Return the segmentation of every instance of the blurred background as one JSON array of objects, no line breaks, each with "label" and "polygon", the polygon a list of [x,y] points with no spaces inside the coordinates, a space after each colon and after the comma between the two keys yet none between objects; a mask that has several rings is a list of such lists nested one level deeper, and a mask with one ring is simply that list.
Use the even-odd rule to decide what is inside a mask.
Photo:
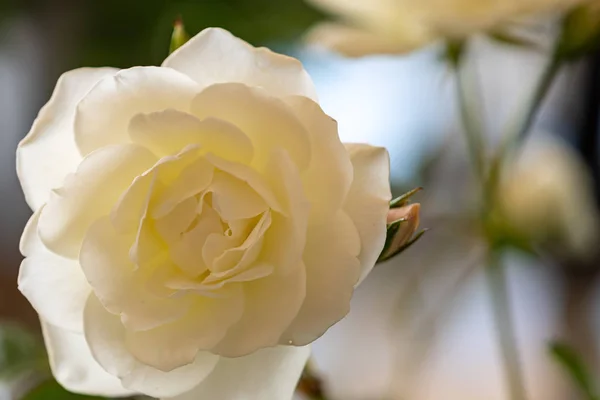
[{"label": "blurred background", "polygon": [[[441,49],[435,45],[404,56],[376,56],[350,60],[301,41],[307,28],[327,17],[299,0],[126,0],[0,0],[0,322],[9,328],[0,328],[0,379],[23,353],[37,361],[44,351],[35,345],[38,328],[37,315],[17,290],[16,280],[21,259],[18,248],[19,237],[31,212],[26,205],[15,174],[15,150],[18,142],[24,137],[62,72],[81,66],[130,66],[160,64],[167,54],[173,21],[180,15],[191,35],[208,26],[221,26],[255,45],[262,45],[300,58],[315,81],[323,109],[339,122],[340,136],[344,142],[364,142],[389,148],[392,161],[392,184],[396,195],[420,185],[427,189],[418,195],[423,210],[422,225],[432,230],[405,254],[377,268],[357,291],[350,315],[314,344],[314,364],[331,400],[436,400],[443,399],[504,400],[507,396],[484,274],[483,242],[473,225],[474,189],[454,100],[455,89],[449,68],[440,58]],[[596,245],[585,250],[585,258],[562,251],[546,251],[537,256],[518,251],[507,255],[511,301],[529,399],[559,400],[580,398],[548,353],[548,341],[562,339],[578,350],[599,377],[600,311],[599,260]],[[597,208],[600,170],[599,164],[600,54],[595,54],[564,69],[547,100],[524,153],[546,177],[559,175],[560,164],[536,155],[538,143],[555,143],[591,177],[590,190]],[[545,51],[505,46],[482,38],[476,39],[469,55],[469,68],[477,75],[484,93],[482,101],[491,142],[498,142],[503,127],[529,94],[546,59]],[[33,333],[30,341],[15,340],[15,325]],[[552,40],[552,27],[535,32],[542,44]],[[0,400],[18,398],[6,384],[0,391]],[[578,216],[595,225],[594,213]],[[51,399],[70,398],[57,390]]]}]

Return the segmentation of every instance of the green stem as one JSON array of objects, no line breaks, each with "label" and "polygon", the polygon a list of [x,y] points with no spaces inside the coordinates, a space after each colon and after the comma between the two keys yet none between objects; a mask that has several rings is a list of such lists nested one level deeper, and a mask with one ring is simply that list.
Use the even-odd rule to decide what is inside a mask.
[{"label": "green stem", "polygon": [[458,100],[465,139],[474,172],[478,181],[483,184],[485,181],[485,150],[483,134],[483,127],[480,120],[477,116],[479,113],[475,112],[475,106],[478,102],[476,93],[469,86],[462,63],[460,63],[454,66],[455,71]]},{"label": "green stem", "polygon": [[505,143],[501,148],[497,158],[497,163],[500,163],[506,157],[515,150],[519,149],[531,131],[537,115],[544,100],[549,92],[562,64],[563,59],[559,55],[556,45],[554,50],[535,87],[534,91],[523,109],[524,111],[509,128],[505,138]]},{"label": "green stem", "polygon": [[513,400],[527,400],[523,376],[522,369],[517,346],[513,321],[510,305],[506,273],[505,269],[501,263],[501,256],[496,249],[490,249],[489,258],[489,265],[487,269],[487,279],[491,295],[493,310],[494,322],[498,337],[498,342],[502,356],[505,376],[510,392],[510,398]]}]

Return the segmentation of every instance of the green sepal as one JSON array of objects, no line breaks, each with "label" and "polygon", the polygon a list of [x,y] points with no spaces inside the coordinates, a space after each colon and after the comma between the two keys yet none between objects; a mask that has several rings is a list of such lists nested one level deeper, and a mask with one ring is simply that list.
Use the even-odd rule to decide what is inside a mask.
[{"label": "green sepal", "polygon": [[410,198],[423,189],[421,186],[410,191],[395,199],[390,202],[390,209],[399,208],[404,206],[408,204]]},{"label": "green sepal", "polygon": [[[415,235],[412,239],[402,246],[390,254],[386,254],[386,251],[389,250],[389,246],[383,250],[380,256],[377,261],[377,263],[383,262],[388,260],[398,255],[406,250],[419,240],[429,229],[425,229]],[[386,245],[387,243],[387,237],[386,239]]]},{"label": "green sepal", "polygon": [[540,50],[541,48],[540,44],[529,38],[524,37],[511,32],[505,31],[492,31],[487,33],[488,37],[497,42],[502,44],[507,45]]},{"label": "green sepal", "polygon": [[568,374],[573,382],[580,390],[585,397],[586,400],[600,400],[600,396],[596,390],[592,381],[591,374],[581,358],[574,349],[564,343],[558,342],[554,342],[549,344],[549,352],[555,360]]}]

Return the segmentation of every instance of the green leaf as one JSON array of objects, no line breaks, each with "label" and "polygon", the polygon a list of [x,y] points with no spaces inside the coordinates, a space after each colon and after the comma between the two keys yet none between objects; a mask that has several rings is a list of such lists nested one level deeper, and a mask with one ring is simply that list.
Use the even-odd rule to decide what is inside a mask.
[{"label": "green leaf", "polygon": [[41,371],[45,372],[49,370],[46,353],[41,339],[32,333],[19,326],[13,324],[5,323],[0,326],[0,380],[9,381],[17,377],[24,372],[35,371]]},{"label": "green leaf", "polygon": [[559,342],[554,342],[549,345],[549,350],[555,361],[557,361],[570,376],[575,385],[580,389],[585,396],[585,400],[600,400],[600,397],[596,391],[592,383],[591,376],[587,368],[575,350],[566,344]]},{"label": "green leaf", "polygon": [[172,53],[180,47],[184,45],[190,38],[189,34],[186,32],[185,27],[183,21],[181,17],[178,17],[174,24],[173,31],[171,38],[169,53]]},{"label": "green leaf", "polygon": [[48,380],[43,382],[24,396],[23,396],[21,400],[103,400],[104,398],[96,396],[89,396],[72,393],[63,388],[62,386],[53,379]]}]

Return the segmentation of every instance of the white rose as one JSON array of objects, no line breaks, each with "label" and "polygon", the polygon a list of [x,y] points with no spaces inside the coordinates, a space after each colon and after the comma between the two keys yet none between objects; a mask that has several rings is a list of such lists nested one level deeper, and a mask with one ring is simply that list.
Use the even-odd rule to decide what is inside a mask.
[{"label": "white rose", "polygon": [[577,4],[599,0],[413,0],[306,0],[311,4],[340,18],[341,23],[322,23],[313,28],[308,35],[309,41],[320,43],[348,56],[356,57],[373,54],[394,54],[405,53],[426,45],[439,38],[462,39],[471,35],[500,28],[518,19],[562,11]]},{"label": "white rose", "polygon": [[338,138],[336,123],[319,108],[311,80],[297,60],[251,46],[221,29],[206,29],[166,59],[161,67],[137,67],[125,70],[84,68],[65,73],[17,152],[17,171],[28,203],[35,212],[22,236],[21,251],[26,257],[21,266],[18,286],[40,315],[53,373],[61,384],[75,392],[116,396],[140,393],[160,398],[281,400],[290,398],[309,351],[307,346],[347,314],[355,285],[371,270],[384,244],[390,188],[387,151],[365,145],[343,145]]},{"label": "white rose", "polygon": [[549,136],[543,140],[535,139],[525,148],[525,152],[518,162],[508,168],[498,191],[498,202],[504,215],[513,228],[535,242],[552,245],[553,250],[558,250],[566,253],[570,256],[589,261],[597,254],[597,245],[600,238],[600,217],[595,201],[593,190],[593,181],[587,168],[576,153],[559,140]]}]

